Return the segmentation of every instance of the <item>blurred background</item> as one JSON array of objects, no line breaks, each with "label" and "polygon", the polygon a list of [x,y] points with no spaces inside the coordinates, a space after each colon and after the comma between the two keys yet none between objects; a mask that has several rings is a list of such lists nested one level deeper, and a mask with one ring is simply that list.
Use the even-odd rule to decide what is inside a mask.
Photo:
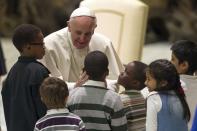
[{"label": "blurred background", "polygon": [[[61,28],[66,26],[66,22],[68,19],[72,11],[79,6],[79,3],[83,0],[0,0],[0,37],[10,37],[13,31],[16,26],[22,23],[29,23],[34,24],[40,27],[44,33],[46,35]],[[145,3],[149,6],[149,12],[146,35],[145,44],[150,43],[161,41],[174,41],[180,39],[189,39],[197,42],[197,37],[195,37],[197,30],[197,0],[140,0]]]},{"label": "blurred background", "polygon": [[[149,11],[148,15],[147,26],[145,34],[145,40],[144,45],[142,49],[142,56],[141,61],[147,63],[147,64],[154,60],[159,58],[163,58],[170,59],[171,52],[170,50],[171,42],[182,39],[188,39],[197,42],[197,36],[196,38],[197,30],[197,0],[140,0],[149,6]],[[2,45],[4,53],[7,70],[7,73],[11,67],[16,61],[19,54],[16,50],[11,43],[11,38],[13,31],[15,27],[22,23],[30,23],[39,26],[42,30],[45,36],[49,34],[66,26],[66,21],[68,20],[71,13],[75,8],[79,7],[79,5],[82,0],[0,0],[0,38]],[[0,123],[2,131],[6,131],[6,128],[4,120],[1,99],[0,102]]]}]

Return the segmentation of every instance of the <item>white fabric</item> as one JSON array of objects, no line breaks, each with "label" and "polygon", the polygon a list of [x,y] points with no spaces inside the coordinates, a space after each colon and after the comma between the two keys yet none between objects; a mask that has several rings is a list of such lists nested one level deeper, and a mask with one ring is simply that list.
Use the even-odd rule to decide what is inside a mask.
[{"label": "white fabric", "polygon": [[60,113],[69,113],[69,110],[66,108],[61,108],[57,109],[51,109],[47,110],[46,116],[47,115],[48,115]]},{"label": "white fabric", "polygon": [[71,18],[75,17],[84,16],[95,17],[95,13],[88,8],[86,7],[81,7],[76,9],[72,12],[72,13],[70,17]]},{"label": "white fabric", "polygon": [[[146,131],[157,131],[157,113],[161,110],[162,104],[161,99],[159,95],[160,94],[156,94],[158,93],[154,91],[152,93],[151,91],[148,95],[147,104],[147,109],[146,124]],[[151,95],[154,94],[156,95]]]},{"label": "white fabric", "polygon": [[117,80],[110,80],[108,79],[106,80],[107,84],[107,88],[118,93],[119,89],[119,87],[117,83]]},{"label": "white fabric", "polygon": [[[112,80],[106,79],[107,84],[107,88],[118,93],[119,89],[119,87],[117,83],[117,80]],[[75,83],[76,82],[67,82],[69,92],[70,91],[73,89],[74,89]]]},{"label": "white fabric", "polygon": [[188,124],[189,129],[191,128],[192,124],[195,111],[195,110],[197,103],[196,97],[197,93],[197,76],[185,75],[180,75],[180,79],[185,82],[187,89],[185,92],[186,96],[186,99],[188,103],[190,110],[191,114],[191,118]]},{"label": "white fabric", "polygon": [[144,98],[145,100],[148,96],[149,92],[148,87],[143,88],[141,91],[140,91],[142,95]]},{"label": "white fabric", "polygon": [[[100,81],[88,80],[84,85],[97,85],[95,86],[106,88],[106,87],[105,83]],[[97,84],[95,84],[95,83],[96,83]]]},{"label": "white fabric", "polygon": [[41,61],[49,70],[50,71],[52,76],[58,77],[62,77],[63,79],[64,80],[70,82],[74,82],[78,80],[81,71],[83,67],[83,63],[84,59],[88,52],[94,51],[95,50],[99,50],[103,52],[107,55],[109,62],[109,74],[108,78],[111,79],[117,79],[119,74],[123,69],[123,67],[120,60],[113,47],[111,41],[107,38],[100,34],[94,33],[91,40],[89,44],[89,47],[84,49],[76,49],[74,48],[70,37],[70,33],[67,28],[64,28],[60,30],[49,35],[44,39],[46,48],[46,52],[45,55]]}]

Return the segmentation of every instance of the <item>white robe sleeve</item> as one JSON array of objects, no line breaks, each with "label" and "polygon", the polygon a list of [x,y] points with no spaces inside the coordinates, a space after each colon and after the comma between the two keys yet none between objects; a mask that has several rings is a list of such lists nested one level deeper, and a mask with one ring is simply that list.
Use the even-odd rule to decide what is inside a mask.
[{"label": "white robe sleeve", "polygon": [[56,63],[58,62],[55,60],[58,60],[58,56],[56,54],[54,50],[51,50],[45,49],[45,54],[42,60],[40,61],[48,68],[49,72],[50,70],[51,76],[62,78],[62,77],[61,73],[57,67]]},{"label": "white robe sleeve", "polygon": [[112,79],[117,79],[119,75],[123,70],[123,66],[118,55],[117,54],[114,48],[112,43],[110,42],[109,46],[107,47],[106,52],[105,52],[108,58],[109,62],[109,68],[110,72],[109,73],[109,77],[107,78]]},{"label": "white robe sleeve", "polygon": [[51,73],[51,76],[62,78],[64,81],[68,81],[68,79],[70,68],[70,58],[68,50],[65,46],[69,44],[67,44],[67,39],[68,39],[65,34],[66,34],[67,30],[66,28],[61,30],[60,30],[51,34],[44,39],[45,45],[45,55],[41,61],[48,69]]},{"label": "white robe sleeve", "polygon": [[121,71],[122,73],[123,69],[123,64],[122,64],[120,59],[115,50],[112,43],[111,43],[110,39],[98,33],[95,33],[92,37],[90,44],[90,51],[98,50],[101,51],[107,55],[109,62],[109,72],[108,79],[117,80],[118,77]]}]

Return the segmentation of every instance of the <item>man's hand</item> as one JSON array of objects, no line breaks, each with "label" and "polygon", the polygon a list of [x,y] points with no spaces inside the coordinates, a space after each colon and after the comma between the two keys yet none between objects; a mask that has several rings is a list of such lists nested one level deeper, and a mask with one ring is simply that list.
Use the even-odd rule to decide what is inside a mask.
[{"label": "man's hand", "polygon": [[81,86],[87,81],[89,77],[86,73],[86,71],[85,71],[81,73],[80,72],[80,76],[76,83],[75,82],[74,89],[76,87],[80,87]]}]

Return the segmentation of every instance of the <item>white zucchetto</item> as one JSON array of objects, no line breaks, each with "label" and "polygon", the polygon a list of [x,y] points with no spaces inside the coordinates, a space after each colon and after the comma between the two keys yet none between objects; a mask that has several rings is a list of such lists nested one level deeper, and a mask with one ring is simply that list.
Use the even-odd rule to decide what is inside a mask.
[{"label": "white zucchetto", "polygon": [[70,17],[71,18],[76,17],[83,16],[96,17],[94,12],[88,8],[86,7],[80,7],[76,9],[72,12],[72,13]]}]

